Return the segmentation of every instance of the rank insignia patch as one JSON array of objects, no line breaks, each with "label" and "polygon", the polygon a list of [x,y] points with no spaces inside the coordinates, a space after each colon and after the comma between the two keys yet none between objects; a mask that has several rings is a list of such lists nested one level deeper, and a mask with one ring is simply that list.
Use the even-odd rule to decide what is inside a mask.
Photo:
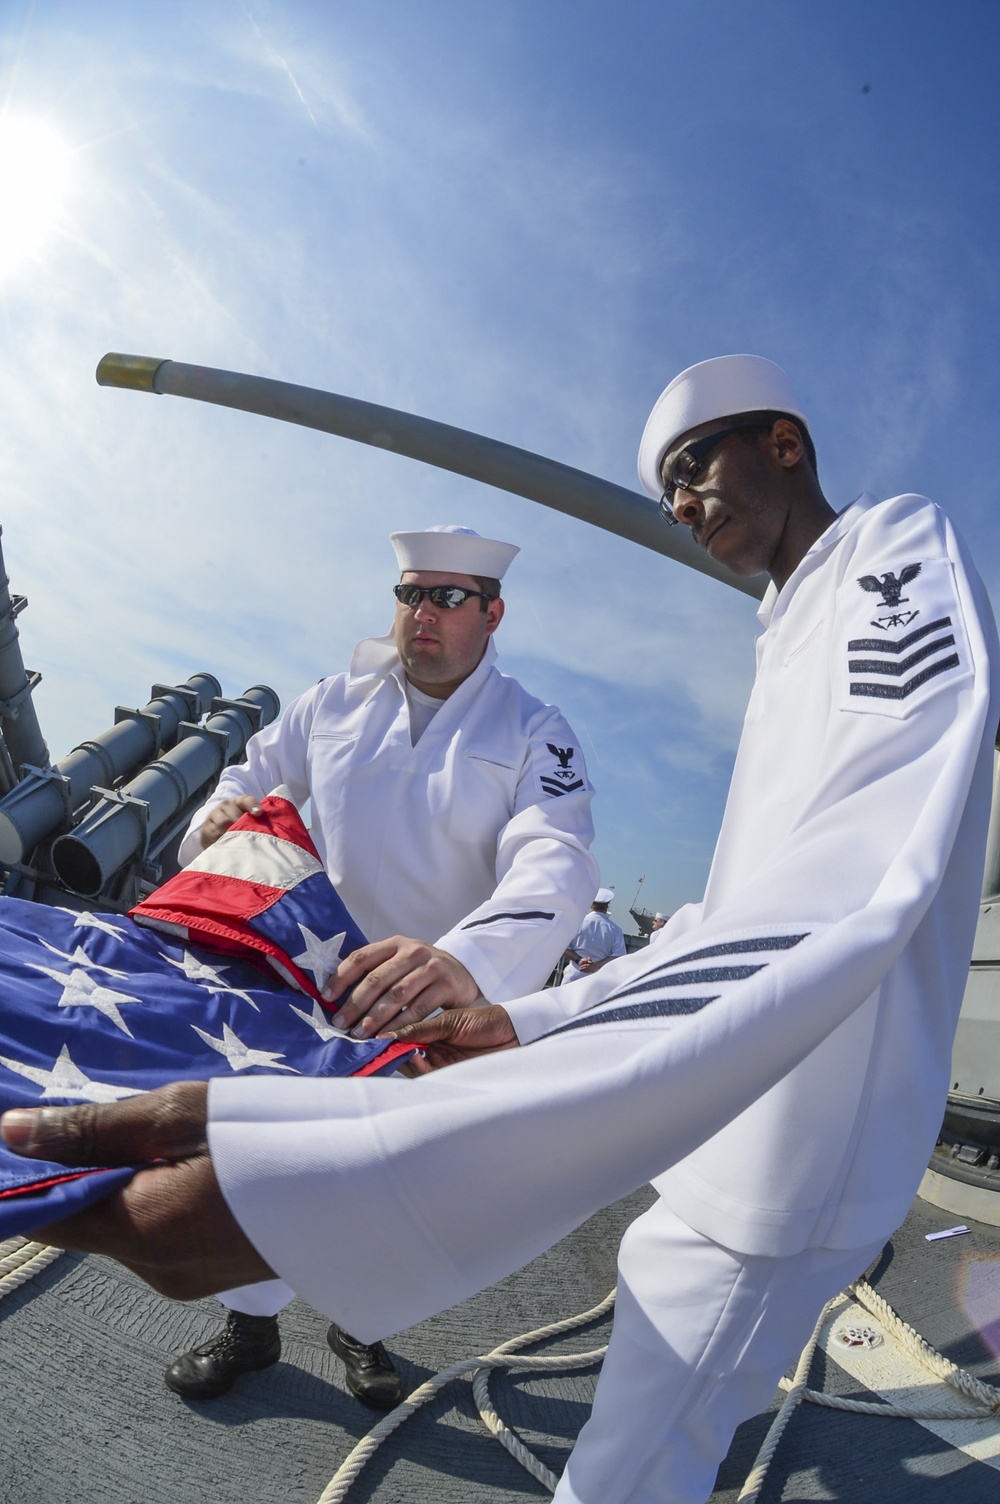
[{"label": "rank insignia patch", "polygon": [[[923,563],[911,562],[899,570],[862,576],[840,588],[841,623],[848,629],[843,662],[841,708],[903,717],[935,691],[944,680],[968,675],[970,660],[951,562],[941,559]],[[867,601],[856,592],[859,585],[864,592],[878,595],[886,613],[871,618]],[[910,585],[910,595],[902,593]]]},{"label": "rank insignia patch", "polygon": [[584,781],[571,766],[575,751],[574,747],[563,748],[551,743],[547,743],[547,749],[557,761],[557,766],[541,774],[540,781],[543,791],[550,795],[559,796],[584,787]]}]

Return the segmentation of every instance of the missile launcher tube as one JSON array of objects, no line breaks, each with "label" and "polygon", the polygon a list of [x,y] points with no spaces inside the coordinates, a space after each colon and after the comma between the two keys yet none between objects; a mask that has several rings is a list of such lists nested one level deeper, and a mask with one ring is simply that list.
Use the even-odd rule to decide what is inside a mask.
[{"label": "missile launcher tube", "polygon": [[59,880],[73,892],[88,898],[97,897],[120,867],[146,852],[151,837],[201,791],[213,783],[225,766],[240,756],[251,734],[274,719],[280,708],[276,694],[266,686],[252,686],[239,700],[216,700],[205,726],[182,723],[177,744],[117,791],[104,790],[98,803],[71,833],[60,836],[52,846],[52,862]]},{"label": "missile launcher tube", "polygon": [[94,785],[110,786],[176,742],[182,723],[203,718],[222,688],[212,674],[196,673],[179,686],[153,685],[151,701],[141,710],[117,709],[116,724],[91,741],[84,742],[50,768],[27,767],[23,780],[0,800],[0,863],[11,865],[22,862],[39,842],[70,823],[72,814],[89,800]]}]

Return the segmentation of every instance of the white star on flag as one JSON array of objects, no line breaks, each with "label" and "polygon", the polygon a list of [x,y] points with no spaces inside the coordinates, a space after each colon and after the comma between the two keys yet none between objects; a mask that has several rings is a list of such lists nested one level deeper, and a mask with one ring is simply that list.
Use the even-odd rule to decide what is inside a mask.
[{"label": "white star on flag", "polygon": [[348,1038],[346,1031],[334,1027],[318,1001],[314,1000],[311,1015],[289,1003],[291,1011],[313,1028],[323,1043],[335,1038]]},{"label": "white star on flag", "polygon": [[66,952],[39,936],[42,945],[48,950],[75,965],[90,969],[102,970],[119,979],[127,977],[128,973],[99,963],[89,957],[81,945],[77,945],[72,953]]},{"label": "white star on flag", "polygon": [[75,967],[68,977],[62,972],[34,963],[28,963],[31,969],[38,971],[55,981],[63,983],[63,991],[58,1001],[58,1007],[89,1006],[98,1010],[126,1035],[133,1037],[119,1011],[118,1004],[140,1003],[142,999],[104,987],[94,978],[81,968]]},{"label": "white star on flag", "polygon": [[317,988],[321,991],[338,966],[340,958],[339,951],[346,937],[346,930],[323,941],[314,932],[300,922],[298,925],[307,949],[299,955],[291,957],[294,964],[304,971],[311,971],[315,978]]},{"label": "white star on flag", "polygon": [[252,1006],[259,1013],[259,1006],[247,991],[232,987],[223,978],[222,973],[230,968],[228,966],[214,967],[186,950],[181,961],[176,960],[164,954],[163,958],[169,964],[183,971],[187,979],[206,986],[211,991],[221,992],[241,998]]},{"label": "white star on flag", "polygon": [[72,1061],[67,1045],[63,1045],[59,1055],[49,1071],[42,1070],[0,1055],[0,1062],[11,1071],[26,1078],[43,1087],[42,1098],[74,1098],[99,1103],[111,1102],[143,1093],[139,1089],[120,1087],[93,1080],[85,1075]]},{"label": "white star on flag", "polygon": [[223,1023],[223,1039],[217,1039],[194,1025],[192,1027],[202,1040],[225,1057],[234,1071],[241,1071],[254,1066],[263,1066],[276,1070],[288,1071],[295,1074],[301,1073],[292,1067],[277,1063],[283,1059],[282,1054],[250,1048],[242,1042],[228,1024]]},{"label": "white star on flag", "polygon": [[[76,916],[73,928],[93,928],[104,932],[118,939],[123,939],[126,933],[124,929],[111,923],[107,917],[87,912],[80,912]],[[69,913],[75,913],[76,911],[68,909],[62,911]]]}]

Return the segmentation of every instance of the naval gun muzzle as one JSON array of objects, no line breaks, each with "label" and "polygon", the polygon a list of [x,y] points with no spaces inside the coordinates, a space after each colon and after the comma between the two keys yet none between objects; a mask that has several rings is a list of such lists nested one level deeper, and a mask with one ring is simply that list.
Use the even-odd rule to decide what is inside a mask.
[{"label": "naval gun muzzle", "polygon": [[181,726],[190,721],[200,721],[222,690],[217,678],[208,673],[197,673],[178,686],[152,685],[150,700],[142,710],[117,706],[114,725],[89,741],[83,742],[51,767],[25,767],[23,779],[0,800],[0,863],[10,866],[23,862],[40,841],[71,825],[74,814],[89,803],[94,785],[112,786],[176,743]]},{"label": "naval gun muzzle", "polygon": [[236,700],[214,698],[205,725],[181,722],[176,744],[119,789],[93,789],[100,799],[72,832],[59,836],[52,845],[52,862],[59,881],[71,891],[86,898],[97,897],[122,865],[144,854],[157,833],[202,790],[214,782],[224,767],[240,756],[252,734],[276,718],[281,705],[273,689],[255,684]]}]

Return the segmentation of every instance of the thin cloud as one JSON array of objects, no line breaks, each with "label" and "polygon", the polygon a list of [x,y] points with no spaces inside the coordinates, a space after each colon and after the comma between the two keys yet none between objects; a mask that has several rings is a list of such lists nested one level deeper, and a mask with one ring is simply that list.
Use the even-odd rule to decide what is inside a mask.
[{"label": "thin cloud", "polygon": [[251,13],[247,11],[247,16],[256,38],[260,41],[265,57],[284,73],[314,127],[319,124],[301,88],[286,59],[267,40]]}]

